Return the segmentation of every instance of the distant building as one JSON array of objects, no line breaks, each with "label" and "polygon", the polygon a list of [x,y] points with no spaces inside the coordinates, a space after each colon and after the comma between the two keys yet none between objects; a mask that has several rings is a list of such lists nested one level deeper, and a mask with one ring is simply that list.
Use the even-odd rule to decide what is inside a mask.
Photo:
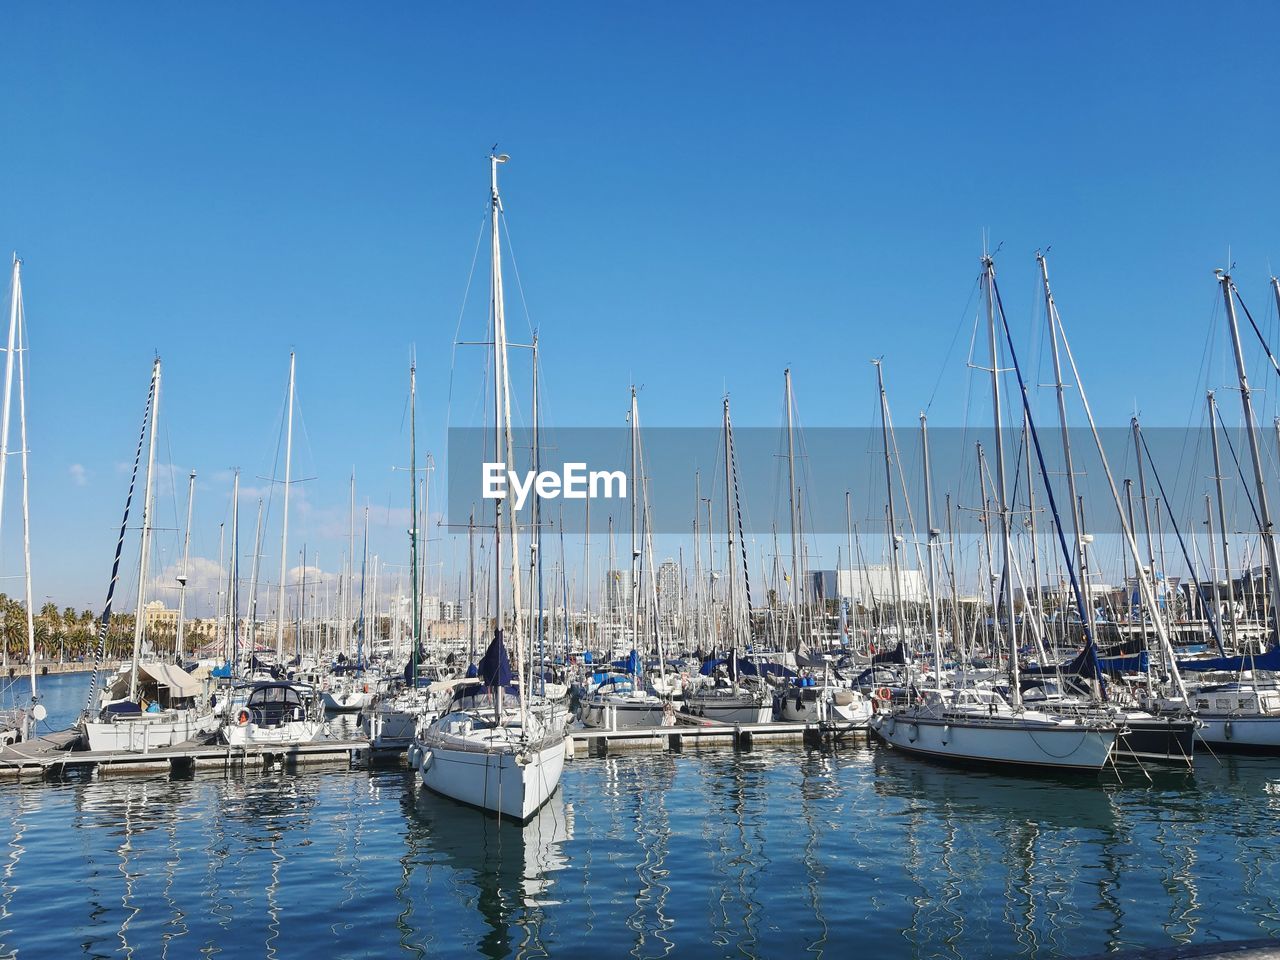
[{"label": "distant building", "polygon": [[[891,566],[869,566],[847,570],[822,570],[810,572],[810,592],[815,601],[847,599],[864,607],[894,603],[894,592]],[[924,575],[920,570],[899,569],[897,598],[905,603],[924,603],[928,597]]]},{"label": "distant building", "polygon": [[629,570],[611,570],[606,572],[602,593],[604,609],[609,613],[616,616],[630,610],[631,604],[631,575]]}]

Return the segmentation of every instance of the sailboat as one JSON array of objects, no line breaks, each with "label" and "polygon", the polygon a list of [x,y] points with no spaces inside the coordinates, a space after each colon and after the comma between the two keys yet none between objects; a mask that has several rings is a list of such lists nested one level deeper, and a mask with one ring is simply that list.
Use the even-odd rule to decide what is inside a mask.
[{"label": "sailboat", "polygon": [[[920,691],[908,703],[889,707],[872,718],[871,729],[885,744],[906,752],[939,759],[1008,766],[1030,766],[1084,771],[1099,770],[1111,760],[1120,728],[1115,722],[1082,715],[1074,717],[1027,709],[1020,689],[1013,580],[1014,565],[1001,423],[1000,358],[996,335],[997,292],[993,258],[983,256],[983,286],[986,298],[996,459],[995,480],[1004,563],[1004,607],[1008,620],[1008,699],[992,689],[968,686],[944,689],[940,682],[935,689]],[[992,610],[992,628],[1000,630],[999,607]],[[935,617],[935,655],[940,665]],[[1070,558],[1066,567],[1075,580]]]},{"label": "sailboat", "polygon": [[[1184,662],[1178,665],[1184,668],[1235,673],[1235,679],[1216,683],[1205,683],[1189,691],[1189,698],[1202,725],[1197,736],[1215,750],[1262,753],[1280,753],[1280,686],[1274,679],[1280,668],[1280,634],[1272,633],[1268,650],[1255,656],[1238,649],[1237,656],[1217,658],[1215,662]],[[1280,631],[1280,564],[1252,400],[1235,307],[1237,300],[1248,315],[1230,274],[1220,269],[1217,274],[1222,291],[1239,385],[1246,439],[1254,474],[1256,514],[1267,567],[1268,604],[1272,629]],[[1271,277],[1271,289],[1280,308],[1280,279]]]},{"label": "sailboat", "polygon": [[[313,691],[309,684],[279,679],[279,669],[266,669],[257,649],[250,645],[249,667],[258,671],[227,705],[220,732],[221,740],[232,746],[303,743],[315,740],[324,722],[315,714]],[[296,357],[292,351],[290,357],[286,418],[285,472],[283,490],[280,580],[278,586],[274,659],[276,667],[284,661],[285,592],[292,449],[292,436],[296,375]],[[233,638],[239,621],[237,575],[233,574],[230,583],[232,601],[230,618]],[[238,522],[233,521],[232,569],[238,564]],[[238,471],[237,485],[233,493],[233,517],[238,507]],[[238,667],[236,652],[232,652],[231,667]],[[295,637],[295,653],[300,645]]]},{"label": "sailboat", "polygon": [[[84,718],[83,731],[89,750],[140,752],[193,740],[215,730],[217,723],[205,700],[203,684],[178,666],[151,657],[143,660],[147,618],[145,605],[153,527],[153,479],[161,381],[161,360],[157,357],[153,364],[144,427],[148,435],[148,453],[144,491],[141,542],[132,654],[130,662],[103,687],[95,719]],[[101,627],[103,641],[110,615],[110,592]],[[114,589],[120,548],[118,544],[110,591]]]},{"label": "sailboat", "polygon": [[[535,815],[558,787],[564,763],[564,733],[561,727],[549,727],[526,705],[524,676],[511,668],[504,637],[504,538],[510,545],[510,580],[515,644],[520,644],[521,615],[518,528],[514,508],[504,511],[504,499],[495,501],[494,548],[494,636],[478,665],[477,679],[492,695],[492,705],[450,710],[426,727],[414,743],[414,752],[425,788],[483,810],[523,822]],[[491,155],[491,312],[493,355],[495,454],[507,464],[515,462],[510,419],[509,379],[499,236],[502,209],[498,188],[498,166],[510,159],[505,155]],[[509,687],[514,682],[515,709],[506,702]]]},{"label": "sailboat", "polygon": [[[816,656],[823,666],[819,674],[795,677],[791,686],[783,689],[777,698],[777,711],[781,720],[792,722],[836,722],[841,724],[866,726],[872,713],[870,700],[832,676],[831,657],[816,650]],[[791,561],[790,624],[795,630],[795,651],[798,662],[803,654],[804,638],[803,624],[809,611],[800,595],[801,585],[807,581],[801,569],[802,555],[797,481],[795,467],[794,402],[790,368],[784,370],[789,490],[788,501],[792,556]]]},{"label": "sailboat", "polygon": [[28,707],[0,713],[0,745],[35,739],[36,725],[46,717],[46,708],[40,703],[37,689],[30,544],[28,452],[26,425],[25,388],[25,322],[21,285],[21,262],[15,255],[12,270],[11,307],[6,356],[3,405],[0,427],[0,510],[3,506],[8,447],[14,367],[16,362],[18,385],[22,480],[24,574],[24,598],[29,670],[30,698]]},{"label": "sailboat", "polygon": [[[685,695],[685,713],[724,723],[766,723],[772,719],[773,709],[772,697],[762,682],[749,684],[743,680],[743,664],[737,652],[745,646],[743,634],[748,618],[742,613],[750,604],[749,582],[744,582],[745,598],[739,601],[736,582],[735,531],[741,539],[741,516],[735,511],[736,472],[729,400],[727,396],[723,399],[723,427],[724,445],[727,553],[727,584],[726,625],[728,655],[723,661],[709,660],[702,667],[703,683]],[[745,546],[742,552],[744,575],[746,567]]]}]

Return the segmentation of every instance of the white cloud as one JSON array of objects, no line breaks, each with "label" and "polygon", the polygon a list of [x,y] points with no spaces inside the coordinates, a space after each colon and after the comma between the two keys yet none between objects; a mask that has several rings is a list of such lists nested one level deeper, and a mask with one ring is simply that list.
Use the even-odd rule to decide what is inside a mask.
[{"label": "white cloud", "polygon": [[69,468],[69,473],[75,486],[84,487],[88,485],[88,473],[85,467],[79,463],[73,463]]}]

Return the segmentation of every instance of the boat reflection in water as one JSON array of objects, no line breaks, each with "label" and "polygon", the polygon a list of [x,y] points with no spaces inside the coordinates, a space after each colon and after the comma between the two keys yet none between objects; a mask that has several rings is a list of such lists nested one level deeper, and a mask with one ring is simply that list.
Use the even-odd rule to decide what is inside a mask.
[{"label": "boat reflection in water", "polygon": [[[409,875],[421,863],[444,866],[456,872],[449,887],[460,893],[468,886],[474,889],[474,896],[464,895],[466,903],[477,910],[484,926],[473,948],[483,957],[542,956],[549,952],[542,934],[547,908],[558,906],[554,875],[569,866],[563,845],[573,837],[573,809],[564,799],[563,791],[557,790],[531,819],[521,825],[505,818],[477,817],[473,809],[420,789],[409,798],[407,839],[412,859],[404,866]],[[450,945],[457,946],[456,934],[465,928],[454,909],[446,909],[442,916],[450,918]],[[398,888],[408,895],[413,887],[406,881]],[[412,905],[405,904],[406,917]],[[423,923],[414,924],[421,932]]]}]

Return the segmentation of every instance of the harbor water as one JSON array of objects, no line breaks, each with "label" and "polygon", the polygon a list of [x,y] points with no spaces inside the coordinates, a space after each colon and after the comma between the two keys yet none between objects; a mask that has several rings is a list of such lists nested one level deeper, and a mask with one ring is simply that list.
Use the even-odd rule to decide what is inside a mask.
[{"label": "harbor water", "polygon": [[[1055,957],[1280,934],[1280,854],[1273,825],[1280,810],[1280,773],[1273,759],[1199,757],[1193,772],[1092,778],[1008,777],[924,763],[857,740],[831,750],[771,747],[747,752],[639,753],[572,761],[552,802],[526,827],[500,822],[422,790],[407,770],[334,769],[242,775],[198,774],[185,779],[115,777],[3,786],[0,792],[0,956],[21,957],[281,957],[764,957],[802,956]],[[84,697],[85,677],[51,678],[42,686],[54,721]]]}]

